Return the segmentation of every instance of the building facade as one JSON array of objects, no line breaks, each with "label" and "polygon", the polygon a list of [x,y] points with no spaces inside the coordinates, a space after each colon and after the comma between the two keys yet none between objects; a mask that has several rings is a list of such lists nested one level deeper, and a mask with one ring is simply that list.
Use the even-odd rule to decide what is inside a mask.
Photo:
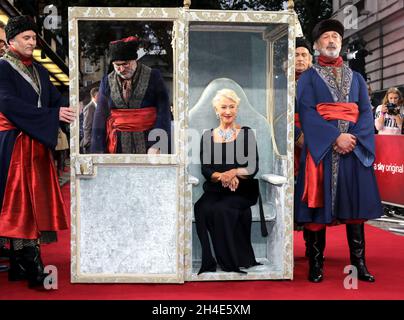
[{"label": "building facade", "polygon": [[34,51],[33,55],[35,60],[46,68],[50,75],[50,79],[55,86],[64,94],[68,94],[69,87],[68,64],[68,55],[64,47],[61,39],[55,34],[54,29],[55,28],[61,27],[57,25],[53,26],[47,24],[50,12],[45,10],[43,6],[39,8],[39,2],[35,1],[16,1],[0,0],[0,21],[6,24],[11,17],[23,14],[31,16],[37,24],[39,29],[37,47]]},{"label": "building facade", "polygon": [[404,0],[333,0],[333,17],[344,23],[346,29],[344,43],[344,49],[353,48],[358,45],[366,49],[369,53],[364,59],[364,67],[367,77],[367,81],[375,95],[375,100],[379,100],[383,97],[386,90],[391,87],[399,87],[404,94],[404,61],[403,57],[404,47]]}]

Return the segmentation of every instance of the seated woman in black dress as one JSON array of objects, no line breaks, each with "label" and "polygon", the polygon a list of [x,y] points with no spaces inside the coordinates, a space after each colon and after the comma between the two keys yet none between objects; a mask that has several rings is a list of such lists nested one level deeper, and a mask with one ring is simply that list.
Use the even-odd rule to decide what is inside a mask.
[{"label": "seated woman in black dress", "polygon": [[[256,203],[258,198],[258,181],[252,178],[258,171],[258,155],[256,141],[253,131],[247,127],[242,127],[236,123],[237,112],[240,99],[233,90],[223,89],[218,91],[212,102],[220,123],[218,127],[204,132],[201,142],[201,153],[202,173],[207,181],[203,184],[204,194],[196,203],[194,209],[197,233],[202,247],[202,264],[198,274],[208,271],[216,271],[217,264],[225,271],[244,273],[240,268],[247,268],[260,264],[256,261],[251,242],[251,227],[252,219],[250,207]],[[217,261],[213,257],[210,246],[208,232],[211,236],[213,247]]]}]

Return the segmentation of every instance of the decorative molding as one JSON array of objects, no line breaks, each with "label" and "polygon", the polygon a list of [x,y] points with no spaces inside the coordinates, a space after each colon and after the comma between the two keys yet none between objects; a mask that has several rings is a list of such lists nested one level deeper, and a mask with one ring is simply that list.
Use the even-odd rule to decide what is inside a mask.
[{"label": "decorative molding", "polygon": [[185,9],[190,9],[191,4],[191,0],[184,0],[183,5]]},{"label": "decorative molding", "polygon": [[295,7],[294,2],[293,0],[292,0],[288,0],[288,10],[293,11],[294,9],[294,5]]},{"label": "decorative molding", "polygon": [[72,157],[71,160],[71,166],[75,171],[75,175],[79,177],[84,176],[96,177],[96,168],[93,164],[92,158],[90,157]]},{"label": "decorative molding", "polygon": [[[241,24],[287,24],[290,28],[285,27],[283,36],[288,35],[288,46],[289,44],[288,60],[293,66],[289,65],[287,74],[288,84],[287,95],[288,93],[287,118],[287,154],[283,156],[274,156],[277,164],[285,173],[287,183],[279,187],[273,188],[280,199],[285,199],[284,203],[281,207],[282,211],[280,224],[283,229],[284,239],[282,251],[284,253],[282,257],[282,271],[256,272],[259,270],[249,270],[248,275],[243,275],[227,272],[204,273],[198,276],[192,269],[192,183],[187,183],[186,188],[185,243],[185,281],[218,281],[241,280],[264,280],[293,279],[293,190],[294,178],[293,174],[294,114],[294,51],[296,16],[294,12],[287,11],[271,12],[242,11],[190,10],[183,13],[188,20],[188,24],[198,22],[209,22]],[[186,33],[185,40],[185,53],[188,57],[188,36]],[[186,64],[185,71],[188,76],[188,60],[186,60]],[[186,100],[186,110],[188,110],[188,101]],[[241,29],[235,24],[235,29]]]}]

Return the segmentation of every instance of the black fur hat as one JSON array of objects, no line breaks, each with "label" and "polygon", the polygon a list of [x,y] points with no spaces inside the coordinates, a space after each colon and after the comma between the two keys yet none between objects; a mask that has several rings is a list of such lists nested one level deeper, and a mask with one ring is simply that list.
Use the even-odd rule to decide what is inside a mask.
[{"label": "black fur hat", "polygon": [[137,53],[139,46],[139,42],[140,44],[139,38],[131,36],[131,37],[126,38],[119,40],[110,42],[109,47],[109,58],[111,63],[118,60],[126,61],[129,60],[136,60],[138,56]]},{"label": "black fur hat", "polygon": [[299,47],[303,47],[307,49],[310,53],[310,54],[314,54],[312,52],[312,47],[308,40],[302,37],[298,37],[300,38],[296,38],[296,43],[295,47],[297,48]]},{"label": "black fur hat", "polygon": [[325,32],[334,31],[340,34],[343,39],[344,35],[344,28],[343,24],[339,21],[334,19],[325,19],[327,20],[323,20],[318,23],[317,23],[312,32],[312,40],[315,41]]},{"label": "black fur hat", "polygon": [[5,28],[6,37],[8,44],[11,39],[12,39],[17,35],[23,32],[31,30],[35,32],[36,33],[38,33],[38,30],[36,24],[33,19],[29,16],[24,15],[26,16],[18,16],[10,18]]}]

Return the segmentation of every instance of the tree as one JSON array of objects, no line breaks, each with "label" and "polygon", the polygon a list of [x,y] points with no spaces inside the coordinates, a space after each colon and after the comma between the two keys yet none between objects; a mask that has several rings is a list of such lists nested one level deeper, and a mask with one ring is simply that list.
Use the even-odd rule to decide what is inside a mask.
[{"label": "tree", "polygon": [[283,7],[284,0],[249,0],[251,1],[245,0],[219,0],[221,9],[228,10],[257,10],[276,11],[281,10]]},{"label": "tree", "polygon": [[[312,40],[311,32],[317,22],[323,19],[330,18],[332,14],[332,0],[295,0],[295,10],[298,15],[302,27],[303,33],[308,40]],[[231,10],[256,10],[277,11],[282,10],[287,3],[287,1],[281,0],[219,0],[222,9]]]},{"label": "tree", "polygon": [[295,0],[295,10],[297,13],[302,27],[303,33],[308,40],[312,42],[312,31],[315,25],[321,20],[326,19],[331,17],[332,13],[332,0]]},{"label": "tree", "polygon": [[[104,55],[110,41],[115,40],[119,37],[125,37],[131,35],[136,35],[144,39],[157,39],[159,42],[149,41],[145,41],[144,45],[147,49],[160,48],[162,53],[160,57],[171,69],[173,59],[171,45],[172,36],[171,31],[166,22],[156,22],[148,23],[136,21],[128,22],[123,23],[119,21],[114,21],[114,26],[120,30],[110,28],[112,21],[110,21],[107,29],[102,22],[96,21],[87,24],[83,30],[85,30],[80,37],[80,48],[85,56],[94,62]],[[66,52],[68,51],[68,6],[89,7],[183,7],[183,0],[97,0],[93,1],[87,0],[75,0],[69,1],[67,6],[65,1],[59,0],[53,0],[52,3],[58,8],[58,13],[62,19],[62,28],[53,32],[62,38],[64,47]],[[276,11],[283,10],[287,4],[287,1],[279,0],[192,0],[191,9],[198,9],[225,10],[255,10]],[[311,35],[312,30],[317,22],[322,19],[329,18],[332,13],[332,0],[295,0],[295,9],[298,15],[304,34],[308,40],[312,40]],[[45,6],[47,2],[38,0],[39,6]],[[38,8],[41,13],[43,8]]]},{"label": "tree", "polygon": [[[279,0],[193,0],[190,8],[197,9],[248,10],[262,10],[275,11],[282,10],[287,1]],[[317,22],[322,19],[329,18],[332,13],[332,0],[295,0],[295,8],[302,26],[303,32],[307,39],[311,41],[311,32]],[[74,0],[68,2],[68,6],[117,7],[183,7],[183,0],[125,0],[121,1],[115,0],[98,0],[94,1],[86,0]],[[100,34],[95,30],[96,33],[89,33],[93,39],[91,42],[95,46],[89,45],[88,47],[90,51],[94,48],[95,52],[87,52],[91,58],[100,53],[96,47],[105,46],[104,44],[95,43],[103,39],[106,31],[105,29]],[[68,9],[65,1],[59,0],[52,1],[61,12],[62,17],[62,21],[66,22]],[[57,32],[64,40],[64,44],[67,51],[67,40],[68,36],[67,27],[67,23],[62,23],[62,30]],[[162,40],[164,46],[170,43],[170,39],[163,35]],[[159,31],[159,36],[162,36]]]}]

